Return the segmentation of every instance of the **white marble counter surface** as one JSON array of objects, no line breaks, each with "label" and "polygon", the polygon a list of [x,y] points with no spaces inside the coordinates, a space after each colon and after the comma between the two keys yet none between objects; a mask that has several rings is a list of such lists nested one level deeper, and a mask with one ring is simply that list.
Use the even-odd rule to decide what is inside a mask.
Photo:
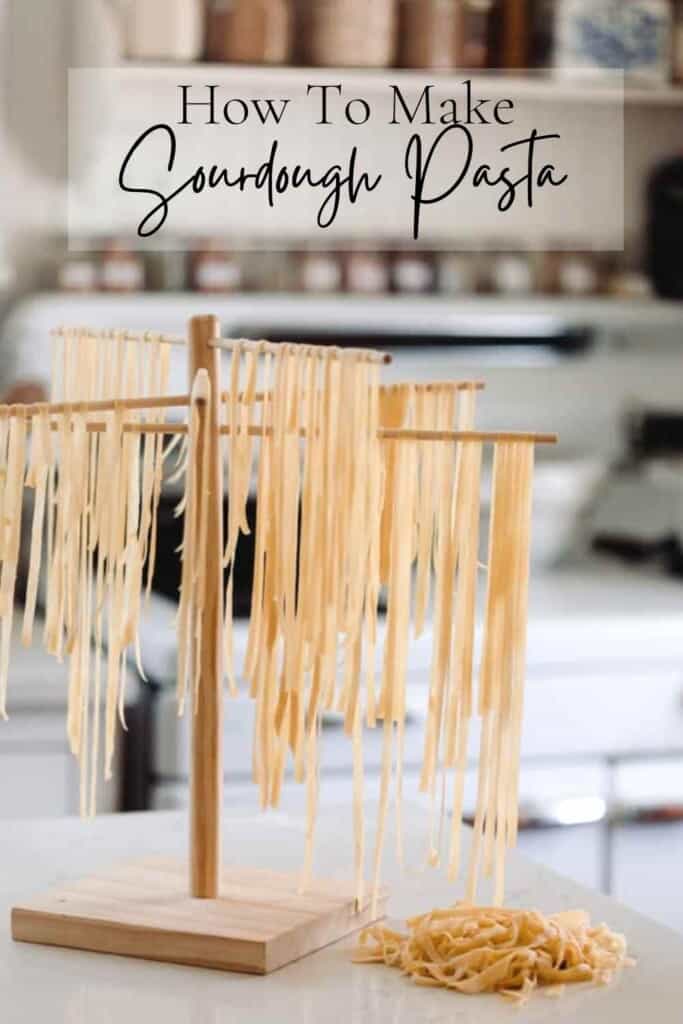
[{"label": "white marble counter surface", "polygon": [[[143,854],[168,853],[183,855],[186,847],[186,818],[180,815],[144,814],[82,822],[76,820],[6,823],[0,836],[0,1020],[5,1024],[287,1024],[472,1024],[546,1022],[567,1024],[679,1024],[683,1017],[683,938],[606,898],[582,888],[518,857],[510,858],[508,903],[551,911],[581,906],[626,935],[639,966],[624,972],[611,988],[576,987],[559,1001],[539,996],[519,1011],[498,997],[469,997],[416,987],[391,969],[350,964],[351,938],[263,979],[13,943],[10,937],[10,905],[65,878],[77,877],[101,867]],[[296,871],[301,861],[303,822],[280,815],[261,817],[229,815],[225,822],[224,861]],[[398,918],[457,900],[461,887],[449,885],[440,872],[418,871],[426,821],[419,811],[405,809],[407,875],[403,879],[395,865],[392,839],[388,837],[385,877],[391,891],[390,916]],[[316,872],[333,878],[350,875],[350,809],[327,808],[320,818]]]}]

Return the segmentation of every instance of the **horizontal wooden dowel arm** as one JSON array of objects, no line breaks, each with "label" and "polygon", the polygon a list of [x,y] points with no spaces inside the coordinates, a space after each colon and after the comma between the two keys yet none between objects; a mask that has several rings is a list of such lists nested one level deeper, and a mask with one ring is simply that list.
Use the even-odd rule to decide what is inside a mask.
[{"label": "horizontal wooden dowel arm", "polygon": [[[397,384],[380,386],[380,392],[385,393],[408,386],[413,387],[416,392],[434,393],[452,391],[481,391],[485,389],[485,382],[481,381],[458,380],[454,381],[431,382],[412,384]],[[253,403],[259,404],[272,395],[272,392],[256,391],[253,396]],[[231,392],[224,391],[221,395],[221,402],[231,401]],[[245,392],[238,392],[237,400],[244,404]],[[301,397],[306,398],[306,392],[302,391]]]},{"label": "horizontal wooden dowel arm", "polygon": [[[557,443],[558,437],[554,434],[515,432],[495,432],[424,430],[407,428],[393,429],[381,428],[378,432],[379,440],[407,440],[431,442],[496,443],[527,443],[545,445]],[[250,437],[272,436],[272,427],[250,426],[247,432]],[[220,427],[221,436],[231,436],[231,427]],[[300,438],[304,438],[308,435],[304,428],[298,431]]]},{"label": "horizontal wooden dowel arm", "polygon": [[84,337],[90,340],[104,340],[126,342],[135,342],[158,343],[176,346],[187,346],[187,339],[181,336],[174,336],[152,331],[136,331],[109,329],[57,327],[49,333],[54,337],[68,337],[74,338]]},{"label": "horizontal wooden dowel arm", "polygon": [[171,435],[186,435],[190,432],[187,424],[171,423],[164,423],[162,424],[124,424],[123,429],[124,433],[152,434]]},{"label": "horizontal wooden dowel arm", "polygon": [[[291,343],[299,352],[329,358],[339,358],[342,352],[353,352],[360,359],[379,364],[390,364],[393,360],[391,354],[371,349],[361,349],[353,347],[342,349],[334,346],[316,345],[308,345],[304,343]],[[215,338],[209,343],[212,348],[228,351],[232,351],[239,345],[241,352],[269,353],[274,355],[284,350],[290,343],[283,342],[258,341],[251,339],[235,339]]]},{"label": "horizontal wooden dowel arm", "polygon": [[453,391],[466,391],[470,390],[479,391],[485,390],[486,386],[485,382],[481,380],[463,380],[448,380],[421,382],[415,382],[409,381],[380,386],[380,391],[385,393],[409,387],[418,393],[422,392],[433,393]]},{"label": "horizontal wooden dowel arm", "polygon": [[[379,440],[390,441],[410,440],[419,442],[482,443],[526,443],[542,445],[555,445],[558,441],[557,435],[540,433],[430,430],[403,428],[393,429],[381,428],[378,432]],[[125,423],[122,428],[124,433],[174,435],[187,435],[189,429],[187,424],[173,423]],[[255,438],[272,436],[273,428],[254,425],[248,428],[247,433],[249,437]],[[88,432],[104,432],[108,425],[102,421],[91,421],[85,425]],[[224,426],[219,428],[220,436],[231,436],[231,427]],[[50,422],[51,431],[59,431],[61,424],[57,419]],[[303,428],[298,430],[298,436],[304,440],[307,436],[307,429]],[[238,436],[243,431],[238,430]]]},{"label": "horizontal wooden dowel arm", "polygon": [[0,418],[24,416],[31,419],[45,413],[49,415],[78,414],[97,412],[113,412],[117,410],[131,411],[189,407],[192,397],[188,394],[163,396],[143,396],[117,400],[109,399],[79,402],[35,403],[30,404],[0,405]]},{"label": "horizontal wooden dowel arm", "polygon": [[[138,423],[125,423],[122,428],[124,433],[141,434],[184,435],[188,434],[188,425],[173,423],[148,424]],[[107,424],[103,421],[91,421],[86,424],[86,432],[91,433],[106,432]],[[62,424],[57,420],[51,420],[50,429],[55,432],[59,431]]]},{"label": "horizontal wooden dowel arm", "polygon": [[558,438],[557,434],[501,431],[466,431],[426,430],[406,428],[397,429],[380,429],[379,435],[382,440],[400,440],[460,442],[503,443],[526,443],[544,445],[552,445],[557,444]]}]

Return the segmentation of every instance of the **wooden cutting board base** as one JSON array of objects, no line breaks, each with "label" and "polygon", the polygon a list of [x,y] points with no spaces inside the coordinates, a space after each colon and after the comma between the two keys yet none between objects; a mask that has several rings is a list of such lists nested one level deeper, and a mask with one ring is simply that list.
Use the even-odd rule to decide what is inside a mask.
[{"label": "wooden cutting board base", "polygon": [[[349,883],[314,880],[304,894],[298,893],[299,877],[246,868],[225,868],[222,873],[221,896],[216,900],[199,900],[188,897],[188,865],[175,860],[157,858],[121,865],[94,877],[71,883],[12,909],[12,935],[14,940],[237,972],[267,974],[336,941],[373,921],[369,904],[357,911],[353,886]],[[380,901],[375,917],[383,916],[385,898]]]}]

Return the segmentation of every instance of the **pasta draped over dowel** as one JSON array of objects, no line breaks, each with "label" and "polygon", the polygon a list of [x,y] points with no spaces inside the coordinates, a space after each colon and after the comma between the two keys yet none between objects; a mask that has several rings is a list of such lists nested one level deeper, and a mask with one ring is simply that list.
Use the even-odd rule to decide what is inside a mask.
[{"label": "pasta draped over dowel", "polygon": [[[95,811],[102,709],[105,775],[111,776],[117,719],[125,726],[126,651],[133,648],[140,666],[138,627],[143,593],[150,588],[155,566],[156,519],[162,479],[163,436],[155,432],[142,436],[125,430],[130,423],[162,424],[164,409],[137,410],[125,407],[126,398],[162,396],[167,391],[169,347],[150,334],[141,341],[127,341],[120,335],[105,343],[85,332],[66,332],[55,341],[51,402],[84,402],[112,399],[116,408],[104,413],[66,412],[55,420],[55,455],[49,475],[47,592],[45,636],[47,649],[59,657],[67,652],[70,666],[68,729],[72,751],[79,757],[84,781],[89,773],[89,797],[82,785],[82,810]],[[104,421],[104,431],[89,431],[89,425],[98,418]]]},{"label": "pasta draped over dowel", "polygon": [[[239,534],[248,532],[246,509],[254,452],[258,448],[257,513],[252,608],[244,675],[256,704],[253,768],[263,807],[278,806],[288,755],[292,755],[295,778],[307,784],[309,813],[305,875],[310,872],[318,779],[318,743],[322,714],[337,710],[354,745],[354,782],[356,817],[360,828],[362,775],[360,744],[363,712],[361,679],[363,641],[376,641],[379,582],[379,523],[381,508],[381,447],[379,439],[379,367],[358,352],[287,345],[260,354],[251,350],[243,353],[238,343],[233,349],[230,389],[226,396],[228,484],[228,525],[225,562],[229,572],[226,600],[225,646],[228,678],[233,689],[235,674],[232,664],[232,573]],[[260,395],[260,424],[255,431],[256,377],[259,368],[264,390]],[[362,844],[356,854],[359,886],[362,878]]]},{"label": "pasta draped over dowel", "polygon": [[[458,382],[381,388],[377,364],[355,351],[281,345],[276,349],[233,343],[229,391],[224,396],[228,482],[228,527],[224,562],[228,570],[225,629],[226,673],[233,693],[239,673],[232,664],[232,583],[239,536],[249,532],[246,507],[253,471],[256,466],[255,567],[247,653],[242,675],[256,704],[252,770],[263,807],[278,807],[289,755],[295,779],[307,786],[308,822],[304,881],[310,872],[318,795],[321,721],[325,713],[338,712],[353,746],[353,794],[357,891],[362,902],[367,871],[363,793],[363,730],[381,727],[383,734],[379,812],[371,871],[373,898],[378,894],[384,841],[392,789],[400,845],[408,644],[431,623],[432,649],[421,783],[434,808],[428,860],[439,862],[448,777],[453,815],[447,864],[453,879],[460,869],[460,833],[470,720],[479,712],[483,717],[487,760],[494,759],[480,781],[480,829],[484,840],[487,872],[496,864],[498,898],[502,898],[502,850],[516,835],[516,775],[502,771],[507,759],[519,755],[533,444],[502,444],[496,448],[494,475],[495,506],[488,554],[491,570],[480,697],[475,696],[475,627],[478,580],[482,440],[461,443],[382,438],[382,431],[470,432],[474,429],[477,385]],[[468,887],[474,891],[480,865],[477,843]],[[381,594],[386,602],[385,623],[377,618]]]},{"label": "pasta draped over dowel", "polygon": [[[132,409],[125,406],[127,397],[153,397],[167,394],[169,348],[152,333],[132,342],[113,332],[107,342],[87,330],[62,330],[54,340],[50,405],[0,409],[0,620],[0,712],[5,716],[9,655],[20,541],[24,486],[34,494],[22,636],[25,646],[32,644],[37,606],[45,602],[44,644],[58,660],[68,659],[69,677],[67,724],[69,743],[81,766],[81,812],[94,814],[100,761],[108,777],[112,771],[117,721],[124,723],[126,655],[132,648],[140,664],[138,626],[144,594],[151,587],[156,555],[156,517],[162,482],[163,434],[127,432],[129,424],[163,424],[164,408]],[[93,412],[85,403],[109,401],[109,411]]]}]

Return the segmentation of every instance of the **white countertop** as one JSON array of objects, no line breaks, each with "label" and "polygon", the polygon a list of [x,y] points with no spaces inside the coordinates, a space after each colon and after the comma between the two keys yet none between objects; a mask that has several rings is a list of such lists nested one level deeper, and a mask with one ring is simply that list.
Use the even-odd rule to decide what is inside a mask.
[{"label": "white countertop", "polygon": [[[442,1024],[557,1022],[564,1024],[643,1024],[680,1024],[683,1004],[683,938],[600,895],[580,887],[516,856],[511,857],[507,903],[553,911],[581,906],[625,935],[639,966],[624,972],[610,988],[576,987],[558,1002],[538,996],[519,1011],[497,997],[469,997],[415,987],[394,970],[350,964],[351,938],[264,978],[220,973],[98,955],[16,944],[10,940],[9,913],[12,903],[53,884],[138,855],[161,853],[184,854],[187,822],[183,815],[145,814],[83,822],[72,820],[18,823],[2,830],[0,845],[0,986],[3,1024],[230,1024]],[[300,867],[304,823],[281,815],[264,817],[229,815],[224,825],[225,861],[289,870]],[[459,898],[460,887],[447,884],[440,872],[399,874],[393,859],[393,845],[388,835],[385,880],[391,891],[389,914],[398,919]],[[350,809],[329,807],[319,818],[317,872],[328,877],[348,877],[350,862]],[[407,863],[417,867],[424,844],[425,820],[417,810],[405,810]]]}]

